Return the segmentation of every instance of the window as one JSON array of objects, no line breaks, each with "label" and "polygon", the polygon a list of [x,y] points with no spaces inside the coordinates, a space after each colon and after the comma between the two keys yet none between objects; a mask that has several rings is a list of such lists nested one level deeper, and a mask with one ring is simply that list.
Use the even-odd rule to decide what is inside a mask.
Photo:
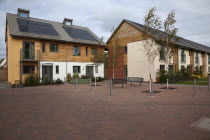
[{"label": "window", "polygon": [[127,46],[125,46],[124,49],[124,54],[127,54]]},{"label": "window", "polygon": [[191,71],[191,66],[189,64],[187,67],[187,72],[190,73]]},{"label": "window", "polygon": [[185,66],[183,64],[181,67],[181,71],[184,71],[185,70]]},{"label": "window", "polygon": [[198,52],[196,52],[195,61],[195,63],[199,63],[199,59]]},{"label": "window", "polygon": [[160,53],[159,51],[160,55],[160,59],[159,57],[160,60],[165,60],[165,50],[164,46],[160,46]]},{"label": "window", "polygon": [[45,53],[46,51],[45,43],[42,43],[42,52]]},{"label": "window", "polygon": [[184,49],[181,49],[181,62],[185,62],[184,63],[186,62],[186,58],[185,51]]},{"label": "window", "polygon": [[26,12],[19,12],[19,17],[24,18],[28,18],[29,14]]},{"label": "window", "polygon": [[160,71],[165,71],[165,65],[160,65]]},{"label": "window", "polygon": [[95,72],[98,73],[98,66],[95,66]]},{"label": "window", "polygon": [[60,66],[56,65],[56,74],[59,74],[59,67]]},{"label": "window", "polygon": [[88,47],[86,47],[86,57],[88,54]]},{"label": "window", "polygon": [[210,72],[210,67],[208,67],[208,72]]},{"label": "window", "polygon": [[23,65],[23,74],[30,74],[34,72],[34,65]]},{"label": "window", "polygon": [[72,22],[68,21],[65,21],[65,25],[70,26],[71,26]]},{"label": "window", "polygon": [[73,73],[80,73],[80,66],[73,66]]},{"label": "window", "polygon": [[80,56],[80,47],[76,46],[73,46],[73,55],[76,56]]},{"label": "window", "polygon": [[50,52],[58,52],[59,50],[59,45],[57,44],[50,44]]},{"label": "window", "polygon": [[208,55],[208,64],[210,64],[210,55]]},{"label": "window", "polygon": [[97,53],[97,49],[95,48],[91,48],[91,53],[92,55],[96,55]]},{"label": "window", "polygon": [[189,49],[189,55],[190,57],[190,52],[191,52]]},{"label": "window", "polygon": [[173,73],[173,65],[168,65],[168,71],[169,73]]}]

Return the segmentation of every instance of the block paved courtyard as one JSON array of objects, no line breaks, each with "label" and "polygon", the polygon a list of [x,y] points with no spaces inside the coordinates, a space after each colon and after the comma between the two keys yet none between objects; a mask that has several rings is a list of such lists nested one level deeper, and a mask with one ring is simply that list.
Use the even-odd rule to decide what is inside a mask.
[{"label": "block paved courtyard", "polygon": [[99,84],[103,86],[94,87],[91,93],[88,84],[78,85],[76,89],[73,85],[46,86],[22,88],[0,90],[0,140],[210,140],[210,131],[193,127],[191,125],[203,117],[210,118],[210,94],[207,90],[207,86],[197,86],[197,93],[193,98],[192,86],[171,86],[177,88],[172,90],[160,89],[166,85],[154,85],[155,91],[162,91],[153,95],[143,92],[149,89],[149,84],[143,84],[140,88],[138,84],[130,85],[125,85],[123,89],[119,84],[113,88],[112,96],[109,96],[109,84],[105,82]]}]

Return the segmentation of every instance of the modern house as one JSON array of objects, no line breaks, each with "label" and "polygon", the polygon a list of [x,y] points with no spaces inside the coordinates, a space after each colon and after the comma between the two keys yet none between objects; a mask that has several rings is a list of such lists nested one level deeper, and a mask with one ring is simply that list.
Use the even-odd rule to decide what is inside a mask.
[{"label": "modern house", "polygon": [[[138,77],[143,77],[145,81],[149,81],[149,64],[146,54],[145,56],[144,45],[143,47],[144,40],[143,36],[145,33],[147,27],[138,23],[124,19],[110,37],[107,42],[109,55],[113,54],[114,50],[112,49],[117,46],[113,46],[115,40],[118,39],[118,44],[123,47],[122,52],[125,53],[118,57],[117,64],[114,70],[114,78]],[[158,70],[163,70],[176,72],[181,69],[185,68],[193,73],[196,68],[202,70],[203,74],[207,74],[210,70],[210,48],[206,46],[186,39],[180,37],[176,42],[170,42],[170,45],[174,45],[175,51],[173,52],[173,56],[170,63],[166,63],[164,56],[160,50],[159,54],[155,59],[153,67],[151,69],[151,74],[153,80],[156,81],[156,74]],[[165,33],[158,30],[155,34],[155,36],[150,36],[157,41],[159,38],[164,37]],[[108,76],[110,80],[113,76],[113,68],[109,66],[108,71]],[[165,46],[158,43],[157,42],[156,47],[160,49]],[[153,28],[149,30],[153,33]],[[108,58],[111,59],[111,57]]]},{"label": "modern house", "polygon": [[85,75],[88,77],[104,77],[104,63],[96,67],[90,59],[93,55],[100,51],[104,51],[105,44],[92,31],[85,27],[73,25],[73,20],[71,19],[65,18],[62,23],[30,17],[30,10],[21,9],[19,8],[16,14],[7,13],[6,18],[6,32],[5,36],[6,48],[7,53],[6,54],[8,66],[8,82],[11,84],[24,83],[24,81],[27,76],[32,74],[37,76],[42,80],[55,80],[59,78],[64,81],[68,72],[72,75],[75,73],[79,73],[80,76]]}]

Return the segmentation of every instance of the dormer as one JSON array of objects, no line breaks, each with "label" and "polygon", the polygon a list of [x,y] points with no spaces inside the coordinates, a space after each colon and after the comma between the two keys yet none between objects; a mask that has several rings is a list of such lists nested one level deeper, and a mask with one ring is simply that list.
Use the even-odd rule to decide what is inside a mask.
[{"label": "dormer", "polygon": [[17,16],[21,18],[29,18],[29,15],[30,11],[25,9],[18,8]]},{"label": "dormer", "polygon": [[74,19],[64,18],[63,23],[64,25],[68,26],[72,26],[73,20]]}]

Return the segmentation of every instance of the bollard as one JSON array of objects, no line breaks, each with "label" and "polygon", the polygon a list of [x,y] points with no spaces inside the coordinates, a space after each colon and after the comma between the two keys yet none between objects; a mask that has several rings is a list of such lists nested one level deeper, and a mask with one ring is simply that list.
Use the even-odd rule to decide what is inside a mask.
[{"label": "bollard", "polygon": [[90,77],[90,91],[92,91],[92,79]]},{"label": "bollard", "polygon": [[167,81],[167,89],[169,89],[168,86],[168,78]]},{"label": "bollard", "polygon": [[96,76],[95,78],[95,87],[96,85]]},{"label": "bollard", "polygon": [[153,79],[151,79],[151,92],[153,95]]},{"label": "bollard", "polygon": [[112,80],[110,80],[110,97],[112,94]]},{"label": "bollard", "polygon": [[208,74],[208,91],[210,91],[210,74]]},{"label": "bollard", "polygon": [[75,88],[77,88],[77,79],[75,79]]},{"label": "bollard", "polygon": [[196,92],[196,78],[194,78],[194,82],[193,91],[193,96],[195,96]]},{"label": "bollard", "polygon": [[151,80],[153,79],[150,79],[150,92],[149,90],[150,94],[152,92],[151,85]]}]

